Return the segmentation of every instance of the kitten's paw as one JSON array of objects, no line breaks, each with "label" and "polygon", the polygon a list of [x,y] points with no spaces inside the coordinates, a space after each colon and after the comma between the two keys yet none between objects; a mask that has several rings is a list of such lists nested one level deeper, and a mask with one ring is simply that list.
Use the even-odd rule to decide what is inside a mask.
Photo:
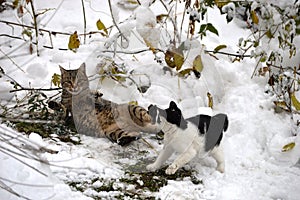
[{"label": "kitten's paw", "polygon": [[221,165],[218,165],[217,169],[220,173],[224,173],[225,172],[225,168],[224,164],[219,164]]},{"label": "kitten's paw", "polygon": [[157,170],[159,167],[156,167],[158,166],[154,163],[148,165],[147,164],[146,169],[153,172]]},{"label": "kitten's paw", "polygon": [[166,169],[165,173],[168,175],[170,175],[175,174],[175,173],[178,169],[177,165],[173,164],[172,164]]}]

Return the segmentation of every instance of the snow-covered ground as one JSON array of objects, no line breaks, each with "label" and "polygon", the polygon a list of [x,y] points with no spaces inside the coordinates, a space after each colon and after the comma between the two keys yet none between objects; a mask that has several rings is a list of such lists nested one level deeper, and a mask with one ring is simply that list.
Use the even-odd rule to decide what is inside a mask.
[{"label": "snow-covered ground", "polygon": [[[193,175],[201,183],[195,184],[188,175],[172,180],[162,174],[157,174],[153,179],[168,178],[167,184],[154,192],[139,190],[131,181],[133,176],[141,176],[147,172],[145,166],[155,159],[158,152],[163,145],[151,136],[144,134],[145,139],[154,149],[141,139],[126,147],[121,147],[102,138],[81,137],[82,143],[78,145],[42,138],[37,134],[33,133],[28,136],[11,129],[4,124],[0,124],[0,199],[20,199],[24,198],[35,199],[92,199],[139,198],[154,197],[162,199],[202,199],[233,200],[270,199],[295,200],[300,198],[300,136],[292,136],[293,123],[287,113],[275,113],[272,103],[274,99],[263,92],[267,81],[264,77],[250,78],[256,65],[255,60],[247,59],[232,63],[228,57],[218,55],[218,60],[206,54],[202,54],[204,68],[200,80],[193,76],[183,79],[164,71],[161,65],[155,63],[153,53],[148,51],[134,55],[118,53],[115,59],[116,63],[124,63],[128,71],[133,70],[133,77],[137,84],[148,84],[150,78],[151,86],[145,93],[139,93],[134,84],[129,79],[125,83],[128,87],[124,87],[114,81],[107,79],[101,83],[96,80],[91,81],[91,89],[99,88],[106,98],[118,102],[136,101],[142,106],[146,107],[152,103],[165,108],[172,99],[178,102],[186,118],[201,113],[226,113],[229,117],[229,128],[223,139],[226,165],[224,175],[215,170],[216,164],[212,158],[207,157],[190,165]],[[103,53],[106,39],[99,34],[87,39],[87,43],[83,45],[83,36],[79,37],[82,43],[77,52],[59,50],[58,48],[67,48],[69,37],[60,35],[53,37],[54,50],[40,47],[40,56],[30,55],[28,44],[6,37],[0,37],[0,65],[6,74],[18,81],[23,87],[49,88],[53,73],[59,73],[59,65],[68,68],[78,68],[82,62],[86,62],[88,75],[96,74],[96,64],[102,61],[104,56],[113,56],[109,53]],[[78,33],[83,33],[83,19],[81,1],[65,0],[35,1],[36,9],[49,8],[59,8],[50,11],[38,18],[40,27],[45,29],[72,33],[77,29]],[[249,30],[241,28],[234,23],[227,24],[224,16],[220,16],[218,10],[209,10],[209,21],[214,24],[219,31],[219,37],[209,34],[202,42],[210,50],[221,44],[226,44],[228,51],[235,52],[238,38],[249,35]],[[107,27],[112,24],[107,1],[84,1],[87,18],[87,32],[96,30],[96,22],[99,18]],[[7,77],[2,76],[0,89],[2,102],[11,100],[14,94],[9,92],[12,88]],[[131,34],[128,51],[140,50],[142,45],[141,38],[134,29],[135,34]],[[122,20],[129,16],[132,12],[113,5],[115,18]],[[2,20],[21,22],[14,11],[6,10],[0,14]],[[207,92],[211,93],[214,99],[214,110],[207,108]],[[202,47],[196,42],[189,54],[190,58],[197,55]],[[135,26],[133,19],[122,26],[122,30],[131,31]],[[282,146],[295,141],[295,147],[287,152],[282,152]],[[1,33],[12,34],[11,27],[1,23]],[[45,36],[40,38],[40,46],[50,44],[49,38]],[[161,7],[151,8],[156,15],[165,12]],[[17,196],[4,190],[6,186],[22,196]],[[136,182],[141,186],[147,183],[140,177]],[[30,19],[27,15],[22,18],[26,24],[30,24]],[[53,151],[37,151],[41,146]],[[112,188],[99,191],[103,186]],[[29,155],[32,159],[24,158],[23,154]],[[20,91],[17,95],[21,97],[25,92]],[[124,198],[123,193],[133,194]],[[143,7],[138,13],[142,15]],[[39,163],[35,159],[45,161]],[[22,30],[16,29],[15,34]],[[7,58],[6,53],[11,59]]]}]

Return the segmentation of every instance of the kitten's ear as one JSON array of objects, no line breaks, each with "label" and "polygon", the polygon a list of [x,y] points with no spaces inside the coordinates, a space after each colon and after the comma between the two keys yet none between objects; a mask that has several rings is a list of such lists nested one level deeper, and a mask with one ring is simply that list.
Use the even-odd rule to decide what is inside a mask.
[{"label": "kitten's ear", "polygon": [[169,107],[170,108],[178,108],[175,102],[173,101],[171,101]]},{"label": "kitten's ear", "polygon": [[79,70],[83,71],[84,73],[86,70],[86,64],[84,63],[83,62],[79,68]]},{"label": "kitten's ear", "polygon": [[157,110],[157,106],[152,104],[148,106],[148,113],[151,111],[152,112]]},{"label": "kitten's ear", "polygon": [[149,110],[155,106],[152,104],[151,103],[148,107],[148,111]]}]

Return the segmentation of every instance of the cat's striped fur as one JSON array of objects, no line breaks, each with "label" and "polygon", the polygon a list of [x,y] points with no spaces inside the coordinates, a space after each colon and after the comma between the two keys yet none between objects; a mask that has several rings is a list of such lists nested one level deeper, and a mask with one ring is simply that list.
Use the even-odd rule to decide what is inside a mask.
[{"label": "cat's striped fur", "polygon": [[139,106],[128,104],[119,104],[103,99],[99,93],[90,93],[88,78],[86,74],[85,65],[84,63],[76,70],[66,70],[61,67],[61,82],[63,90],[62,95],[61,104],[64,105],[67,114],[72,114],[77,131],[82,134],[98,137],[106,137],[112,141],[122,145],[127,144],[140,137],[140,132],[144,132],[155,133],[159,131],[156,125],[151,124],[151,118],[146,109]]}]

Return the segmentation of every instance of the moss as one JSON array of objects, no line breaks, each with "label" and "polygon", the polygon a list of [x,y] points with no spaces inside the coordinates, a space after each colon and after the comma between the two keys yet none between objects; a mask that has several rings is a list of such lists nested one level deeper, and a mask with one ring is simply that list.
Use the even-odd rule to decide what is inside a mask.
[{"label": "moss", "polygon": [[51,123],[51,124],[32,122],[33,123],[23,122],[11,122],[12,125],[17,131],[26,133],[27,134],[34,133],[32,132],[39,134],[41,137],[46,138],[51,138],[53,134],[57,135],[58,139],[64,142],[70,142],[74,144],[80,144],[79,136],[78,135],[78,140],[73,140],[72,137],[77,135],[77,133],[72,130],[67,126],[66,125],[57,123],[58,124]]},{"label": "moss", "polygon": [[157,192],[161,189],[160,188],[168,184],[168,180],[182,180],[187,177],[190,178],[192,183],[195,184],[202,184],[202,180],[199,180],[195,175],[194,177],[194,172],[189,170],[179,169],[175,174],[171,175],[167,175],[166,176],[165,171],[167,167],[165,167],[161,169],[154,172],[140,172],[136,173],[132,172],[127,172],[128,177],[120,179],[120,181],[125,183],[134,185],[136,189],[139,189],[148,190],[151,192]]},{"label": "moss", "polygon": [[67,182],[67,183],[69,186],[77,191],[84,192],[85,188],[86,189],[82,183],[80,182]]}]

